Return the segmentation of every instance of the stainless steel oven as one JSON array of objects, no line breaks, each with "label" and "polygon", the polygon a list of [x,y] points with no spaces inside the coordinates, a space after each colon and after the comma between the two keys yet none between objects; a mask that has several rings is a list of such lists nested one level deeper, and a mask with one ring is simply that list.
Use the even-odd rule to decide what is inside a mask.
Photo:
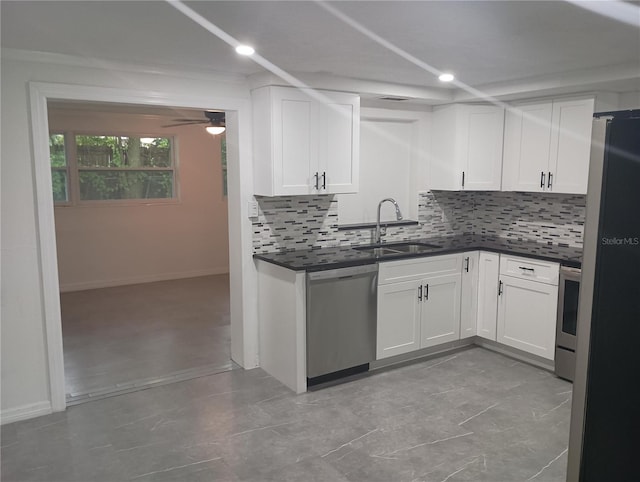
[{"label": "stainless steel oven", "polygon": [[575,352],[577,344],[578,327],[577,323],[578,319],[578,304],[581,273],[581,269],[562,266],[560,270],[560,276],[557,317],[555,363],[555,372],[557,376],[568,380],[573,381],[575,373]]}]

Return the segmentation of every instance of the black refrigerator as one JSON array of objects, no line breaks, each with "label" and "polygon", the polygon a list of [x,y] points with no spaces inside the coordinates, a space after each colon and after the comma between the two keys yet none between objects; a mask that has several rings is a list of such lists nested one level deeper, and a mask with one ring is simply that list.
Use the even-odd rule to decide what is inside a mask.
[{"label": "black refrigerator", "polygon": [[640,481],[640,110],[601,113],[594,116],[592,147],[587,200],[584,247],[578,319],[576,377],[574,381],[567,478],[570,482]]}]

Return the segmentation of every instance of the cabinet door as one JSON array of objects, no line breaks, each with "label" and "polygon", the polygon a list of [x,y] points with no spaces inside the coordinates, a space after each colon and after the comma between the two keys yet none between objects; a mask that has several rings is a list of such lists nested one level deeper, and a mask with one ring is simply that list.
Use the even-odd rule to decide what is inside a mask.
[{"label": "cabinet door", "polygon": [[514,191],[537,192],[545,190],[548,171],[551,137],[552,103],[547,103],[516,106],[507,113],[505,124],[504,153],[503,166],[503,191]]},{"label": "cabinet door", "polygon": [[592,124],[594,108],[594,99],[581,99],[578,100],[557,101],[553,103],[553,128],[551,140],[550,169],[551,181],[546,184],[553,192],[566,193],[586,194],[590,156]]},{"label": "cabinet door", "polygon": [[457,191],[462,189],[462,173],[465,169],[461,153],[465,151],[462,144],[466,144],[466,133],[461,131],[460,126],[467,126],[461,121],[463,105],[451,105],[435,108],[432,113],[431,132],[431,146],[429,160],[429,175],[428,184],[430,189],[439,190],[450,190]]},{"label": "cabinet door", "polygon": [[420,282],[411,281],[378,286],[378,294],[376,360],[420,349],[420,311],[422,302],[418,299]]},{"label": "cabinet door", "polygon": [[273,144],[274,195],[283,195],[310,194],[316,192],[314,175],[317,171],[318,153],[318,104],[302,92],[295,89],[273,88],[272,96],[273,122],[272,130]]},{"label": "cabinet door", "polygon": [[558,286],[506,276],[500,276],[502,293],[499,297],[498,310],[497,341],[521,350],[552,360],[554,359]]},{"label": "cabinet door", "polygon": [[481,337],[496,341],[498,300],[499,268],[500,257],[497,253],[480,252],[479,259],[478,306],[477,335]]},{"label": "cabinet door", "polygon": [[359,142],[360,138],[359,127],[359,96],[349,94],[331,93],[333,94],[323,94],[330,98],[330,102],[320,105],[319,156],[318,171],[321,177],[320,192],[329,194],[342,193],[354,193],[358,191],[359,177]]},{"label": "cabinet door", "polygon": [[428,278],[423,281],[423,303],[421,317],[421,347],[427,347],[460,339],[460,312],[461,290],[461,274],[455,274],[446,276]]},{"label": "cabinet door", "polygon": [[477,331],[478,297],[478,292],[479,258],[480,254],[478,251],[464,254],[461,284],[461,302],[460,325],[460,338],[468,338],[476,335]]},{"label": "cabinet door", "polygon": [[467,140],[464,155],[466,161],[465,165],[463,190],[489,190],[498,191],[501,187],[504,122],[504,109],[493,106],[474,106],[466,112],[465,120],[467,124]]}]

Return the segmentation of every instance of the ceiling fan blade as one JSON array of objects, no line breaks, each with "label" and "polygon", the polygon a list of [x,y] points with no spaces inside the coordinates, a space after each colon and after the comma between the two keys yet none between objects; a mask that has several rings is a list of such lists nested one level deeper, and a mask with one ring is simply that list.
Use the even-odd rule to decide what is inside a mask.
[{"label": "ceiling fan blade", "polygon": [[161,126],[164,128],[171,127],[183,126],[190,125],[207,124],[211,123],[207,120],[200,120],[194,121],[196,120],[190,120],[192,121],[174,123],[174,124],[165,125]]},{"label": "ceiling fan blade", "polygon": [[204,118],[176,118],[171,120],[174,122],[205,122],[209,120],[205,118]]}]

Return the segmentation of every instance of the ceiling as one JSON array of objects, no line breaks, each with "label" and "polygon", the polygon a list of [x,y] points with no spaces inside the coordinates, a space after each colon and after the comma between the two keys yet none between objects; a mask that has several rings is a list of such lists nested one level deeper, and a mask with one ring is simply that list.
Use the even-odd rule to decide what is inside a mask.
[{"label": "ceiling", "polygon": [[[252,44],[261,56],[285,71],[304,78],[318,76],[371,81],[387,85],[402,85],[423,89],[425,98],[437,92],[450,94],[461,86],[445,86],[423,67],[427,64],[437,70],[454,72],[458,80],[469,86],[498,93],[517,90],[518,85],[531,89],[536,83],[559,87],[577,85],[584,89],[599,87],[617,91],[640,90],[640,8],[637,2],[590,2],[611,10],[618,4],[628,9],[623,12],[626,22],[615,20],[565,1],[342,1],[325,4],[312,1],[207,1],[185,2],[187,6],[239,41]],[[266,70],[249,58],[238,57],[230,46],[164,1],[5,1],[0,2],[2,48],[49,52],[142,65],[253,76]],[[421,67],[383,46],[387,41],[416,59]],[[350,19],[368,30],[369,36],[356,29]],[[397,94],[397,89],[379,88],[380,93]],[[349,19],[339,18],[330,9],[336,9]]]}]

